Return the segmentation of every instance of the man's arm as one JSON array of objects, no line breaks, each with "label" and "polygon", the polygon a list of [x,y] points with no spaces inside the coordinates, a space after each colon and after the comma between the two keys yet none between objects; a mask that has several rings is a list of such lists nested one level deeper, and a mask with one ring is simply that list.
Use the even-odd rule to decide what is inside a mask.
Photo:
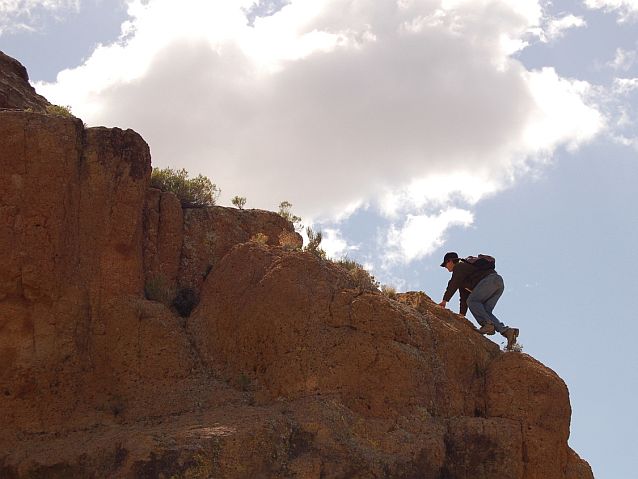
[{"label": "man's arm", "polygon": [[448,285],[443,297],[443,302],[448,303],[453,296],[460,287],[464,276],[461,265],[457,264],[452,273],[452,276],[448,283]]},{"label": "man's arm", "polygon": [[461,288],[459,292],[460,296],[460,305],[459,314],[463,315],[464,317],[466,314],[468,309],[467,300],[470,294],[470,293],[467,289],[463,288]]},{"label": "man's arm", "polygon": [[455,293],[458,288],[458,286],[454,286],[455,278],[454,273],[453,271],[452,277],[448,283],[448,285],[443,297],[443,300],[438,305],[444,308],[446,307],[447,303],[452,297]]}]

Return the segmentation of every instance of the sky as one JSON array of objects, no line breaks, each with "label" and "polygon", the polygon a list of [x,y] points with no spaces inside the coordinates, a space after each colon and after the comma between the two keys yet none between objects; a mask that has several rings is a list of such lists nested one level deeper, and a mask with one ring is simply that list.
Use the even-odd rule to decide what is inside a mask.
[{"label": "sky", "polygon": [[[380,281],[401,291],[422,290],[439,302],[450,275],[438,266],[446,250],[463,256],[481,253],[494,255],[507,288],[494,313],[505,323],[519,328],[523,349],[559,373],[569,386],[573,411],[570,445],[591,464],[597,479],[636,479],[638,468],[638,413],[634,399],[638,392],[637,315],[633,306],[638,296],[638,212],[638,0],[216,0],[0,0],[0,49],[23,62],[37,91],[54,103],[66,105],[88,124],[134,128],[150,143],[154,166],[181,168],[210,177],[222,190],[221,205],[236,195],[247,197],[246,207],[276,210],[280,201],[289,201],[304,223],[324,233],[323,246],[333,259],[346,256],[367,266]],[[448,306],[458,311],[456,297]]]}]

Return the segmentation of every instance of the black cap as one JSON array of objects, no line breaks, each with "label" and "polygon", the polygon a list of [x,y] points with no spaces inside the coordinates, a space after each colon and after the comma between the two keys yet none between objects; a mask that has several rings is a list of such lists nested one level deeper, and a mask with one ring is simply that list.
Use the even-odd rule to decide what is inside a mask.
[{"label": "black cap", "polygon": [[446,263],[450,260],[458,259],[459,257],[457,253],[455,252],[449,252],[445,254],[442,264],[439,266],[444,267],[445,267]]}]

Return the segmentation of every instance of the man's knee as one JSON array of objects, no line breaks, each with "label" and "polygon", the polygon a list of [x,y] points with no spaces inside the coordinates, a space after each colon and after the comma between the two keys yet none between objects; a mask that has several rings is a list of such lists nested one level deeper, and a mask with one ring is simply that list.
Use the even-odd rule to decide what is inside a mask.
[{"label": "man's knee", "polygon": [[479,308],[483,306],[481,302],[474,299],[470,296],[467,300],[467,304],[469,309],[473,312]]}]

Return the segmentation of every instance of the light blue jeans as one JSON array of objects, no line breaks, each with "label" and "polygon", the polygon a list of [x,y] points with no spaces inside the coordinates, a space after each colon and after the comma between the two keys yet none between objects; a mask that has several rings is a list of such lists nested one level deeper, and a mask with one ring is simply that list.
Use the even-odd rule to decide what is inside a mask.
[{"label": "light blue jeans", "polygon": [[502,334],[508,329],[492,312],[496,305],[504,290],[504,283],[502,277],[498,274],[494,273],[483,278],[475,287],[468,297],[467,301],[468,307],[479,324],[482,326],[489,322],[493,323],[496,331]]}]

